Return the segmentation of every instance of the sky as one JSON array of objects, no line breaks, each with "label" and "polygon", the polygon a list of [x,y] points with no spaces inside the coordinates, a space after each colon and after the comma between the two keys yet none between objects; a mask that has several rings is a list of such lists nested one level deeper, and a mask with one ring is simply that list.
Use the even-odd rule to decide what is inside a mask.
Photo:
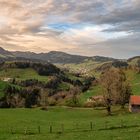
[{"label": "sky", "polygon": [[117,58],[129,58],[135,56],[140,55],[140,0],[0,0],[0,46],[7,50],[14,51],[30,51],[38,53],[42,52],[57,51],[61,51],[73,54],[77,54],[89,56],[95,56],[95,55],[112,57]]}]

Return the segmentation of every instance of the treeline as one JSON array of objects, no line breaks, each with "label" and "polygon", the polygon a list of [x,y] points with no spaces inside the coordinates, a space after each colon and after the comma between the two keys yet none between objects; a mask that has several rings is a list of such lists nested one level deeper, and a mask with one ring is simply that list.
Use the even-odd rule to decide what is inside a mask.
[{"label": "treeline", "polygon": [[25,107],[29,108],[35,105],[39,105],[40,97],[40,89],[36,88],[22,89],[24,88],[18,88],[14,86],[9,85],[5,88],[4,95],[0,100],[0,107],[3,108],[10,108],[21,107]]},{"label": "treeline", "polygon": [[37,71],[38,74],[44,76],[49,76],[59,74],[63,72],[58,68],[52,64],[48,63],[40,63],[28,61],[14,61],[16,62],[4,63],[6,62],[1,63],[1,67],[2,69],[7,68],[19,68],[23,69],[28,68],[32,68],[36,71]]},{"label": "treeline", "polygon": [[[0,107],[3,108],[9,108],[24,107],[29,108],[38,106],[42,107],[50,105],[55,105],[61,101],[65,99],[67,101],[66,104],[66,105],[71,106],[77,106],[79,105],[78,98],[77,98],[80,93],[88,89],[92,84],[92,82],[96,79],[94,78],[87,78],[82,82],[79,80],[71,80],[67,78],[62,77],[64,78],[57,77],[55,76],[47,83],[39,81],[35,79],[33,79],[22,81],[18,83],[17,84],[15,79],[13,83],[17,86],[10,85],[7,86],[4,91],[4,95],[0,100]],[[65,81],[65,82],[69,82],[69,83],[74,86],[70,86],[67,90],[61,89],[58,88],[59,84],[60,84]]]},{"label": "treeline", "polygon": [[[5,107],[9,108],[13,107],[25,107],[42,106],[42,102],[48,102],[44,104],[47,105],[56,105],[60,100],[67,99],[69,100],[73,97],[77,97],[77,95],[89,89],[94,81],[96,80],[94,76],[92,77],[78,77],[73,79],[66,75],[64,71],[63,71],[51,64],[47,63],[46,64],[29,62],[14,62],[10,63],[5,63],[1,64],[1,68],[20,68],[22,69],[31,68],[35,69],[38,73],[40,75],[50,76],[49,77],[48,81],[41,81],[37,79],[31,79],[21,80],[14,78],[10,81],[10,84],[6,87],[4,91],[4,95],[0,100],[0,107]],[[64,88],[63,88],[66,84],[67,86],[68,87]],[[60,85],[64,85],[61,88]]]}]

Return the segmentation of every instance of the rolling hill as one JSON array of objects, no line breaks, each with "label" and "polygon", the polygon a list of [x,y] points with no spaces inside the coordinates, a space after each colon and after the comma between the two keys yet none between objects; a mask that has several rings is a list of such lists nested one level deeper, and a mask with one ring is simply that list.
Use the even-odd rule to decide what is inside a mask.
[{"label": "rolling hill", "polygon": [[0,48],[0,61],[11,60],[29,60],[40,61],[53,63],[58,64],[72,64],[70,63],[77,64],[82,63],[86,61],[86,60],[90,60],[98,62],[101,62],[112,61],[116,59],[106,57],[102,57],[98,56],[90,57],[86,56],[74,55],[63,52],[57,51],[53,51],[46,53],[42,53],[26,52],[19,52],[21,51],[11,52],[6,50],[1,47]]},{"label": "rolling hill", "polygon": [[74,55],[63,52],[57,51],[51,51],[47,53],[41,53],[27,52],[23,52],[19,51],[11,52],[0,47],[0,61],[5,60],[32,60],[41,62],[48,62],[56,64],[79,64],[98,63],[102,64],[107,62],[122,61],[126,61],[130,64],[136,64],[137,62],[140,58],[140,56],[133,57],[128,59],[129,60],[124,60],[107,57],[101,56],[92,56],[90,57],[88,56]]},{"label": "rolling hill", "polygon": [[84,56],[72,55],[62,52],[52,51],[48,53],[38,53],[40,54],[29,52],[13,52],[13,55],[17,57],[22,57],[32,59],[37,59],[50,62],[51,63],[78,63],[82,62],[86,59],[88,59],[88,57]]},{"label": "rolling hill", "polygon": [[98,62],[100,62],[113,61],[117,59],[106,57],[100,56],[96,56],[90,57],[86,56],[74,55],[63,52],[57,51],[50,51],[52,52],[44,53],[39,53],[39,54],[31,52],[12,52],[12,54],[16,57],[21,57],[31,59],[37,59],[50,62],[51,63],[68,64],[73,63],[77,64],[85,62],[86,60],[90,60]]}]

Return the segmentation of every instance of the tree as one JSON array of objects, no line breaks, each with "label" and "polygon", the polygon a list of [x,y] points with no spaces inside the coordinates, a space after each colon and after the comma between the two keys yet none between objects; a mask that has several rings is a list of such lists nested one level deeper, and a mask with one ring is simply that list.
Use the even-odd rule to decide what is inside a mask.
[{"label": "tree", "polygon": [[27,92],[25,100],[25,107],[30,108],[34,105],[38,105],[38,101],[40,98],[40,89],[36,88],[28,90],[27,91]]},{"label": "tree", "polygon": [[101,84],[103,89],[103,93],[105,104],[108,114],[109,115],[111,115],[111,110],[112,100],[112,96],[113,82],[112,82],[114,79],[113,75],[114,76],[115,75],[114,70],[111,69],[105,72],[101,75]]},{"label": "tree", "polygon": [[137,65],[140,69],[140,58],[137,62]]},{"label": "tree", "polygon": [[43,110],[48,110],[49,101],[48,100],[48,92],[45,90],[41,89],[41,93],[40,96],[41,94],[40,99],[40,105],[41,105]]},{"label": "tree", "polygon": [[109,115],[111,114],[111,108],[112,104],[120,104],[123,109],[125,105],[129,100],[129,98],[131,94],[131,88],[126,78],[125,74],[122,70],[118,69],[112,69],[114,68],[110,69],[109,70],[104,72],[101,76],[101,84],[103,88],[103,91],[105,103],[106,108]]},{"label": "tree", "polygon": [[138,72],[139,74],[140,72],[140,58],[137,62]]},{"label": "tree", "polygon": [[69,93],[71,96],[67,102],[67,105],[72,107],[76,107],[80,106],[80,103],[78,95],[81,91],[80,90],[78,87],[75,87],[69,91]]},{"label": "tree", "polygon": [[114,84],[113,91],[114,89],[114,97],[115,97],[114,101],[116,101],[116,103],[120,104],[123,109],[125,105],[125,104],[129,102],[130,95],[132,94],[131,86],[130,85],[126,78],[126,77],[125,73],[121,70],[117,70],[117,75],[116,73],[115,78],[113,82]]}]

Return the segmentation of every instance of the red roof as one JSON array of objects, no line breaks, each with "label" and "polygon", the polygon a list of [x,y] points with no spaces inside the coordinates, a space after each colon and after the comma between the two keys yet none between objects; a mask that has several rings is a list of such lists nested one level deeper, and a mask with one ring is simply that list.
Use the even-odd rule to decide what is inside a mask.
[{"label": "red roof", "polygon": [[133,95],[135,96],[130,96],[130,103],[134,105],[140,105],[140,96],[137,96]]}]

